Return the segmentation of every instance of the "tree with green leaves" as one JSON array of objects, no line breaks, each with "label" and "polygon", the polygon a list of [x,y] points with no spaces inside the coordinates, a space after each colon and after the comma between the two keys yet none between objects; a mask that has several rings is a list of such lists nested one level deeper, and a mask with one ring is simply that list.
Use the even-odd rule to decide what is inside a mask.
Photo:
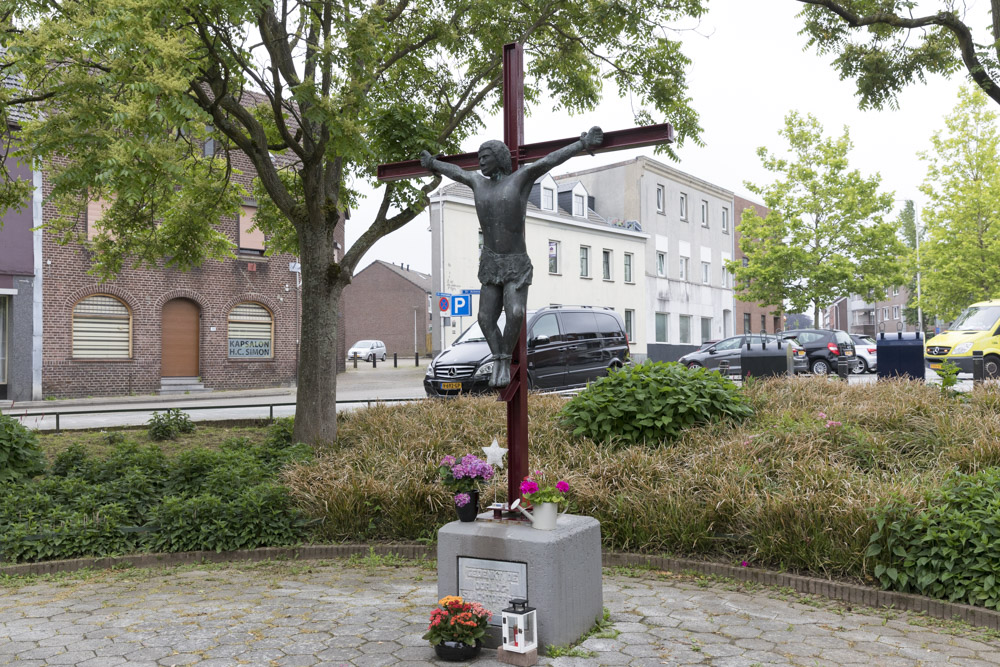
[{"label": "tree with green leaves", "polygon": [[919,245],[924,242],[926,229],[918,229],[916,208],[913,200],[906,200],[897,220],[897,224],[904,244],[907,249],[907,260],[904,271],[908,294],[907,301],[903,309],[904,320],[910,325],[918,325],[920,321],[918,306],[917,273],[920,269]]},{"label": "tree with green leaves", "polygon": [[892,208],[893,194],[880,192],[881,176],[864,177],[856,170],[849,170],[847,155],[852,147],[847,127],[839,138],[823,137],[823,128],[815,117],[790,111],[779,134],[789,143],[789,156],[781,157],[762,147],[757,150],[765,169],[781,176],[771,185],[745,185],[762,199],[769,212],[763,219],[751,208],[742,212],[740,247],[748,259],[746,267],[736,260],[726,265],[735,275],[742,300],[779,307],[784,304],[793,312],[800,312],[812,305],[814,322],[821,322],[820,313],[837,298],[851,293],[882,295],[887,287],[901,283],[901,262],[904,250],[893,225],[883,221],[883,216]]},{"label": "tree with green leaves", "polygon": [[[108,278],[126,264],[148,265],[164,259],[179,270],[231,254],[233,246],[216,224],[222,214],[236,214],[243,194],[234,177],[232,155],[244,153],[255,171],[254,192],[259,204],[256,225],[270,236],[270,249],[291,252],[301,257],[303,307],[295,436],[300,441],[325,444],[336,439],[336,343],[339,300],[360,259],[376,241],[418,216],[439,179],[381,185],[379,210],[360,237],[346,253],[338,256],[333,229],[357,202],[362,184],[374,184],[376,164],[416,158],[422,149],[453,154],[500,104],[502,44],[518,40],[526,45],[526,105],[538,105],[542,89],[552,93],[559,113],[587,111],[600,102],[603,82],[638,101],[635,123],[673,122],[679,142],[698,139],[700,129],[687,92],[685,69],[689,63],[669,28],[674,22],[704,13],[704,0],[609,2],[487,2],[483,0],[362,0],[358,2],[230,0],[80,0],[69,4],[43,0],[0,0],[3,22],[0,64],[7,81],[19,82],[0,91],[0,115],[7,121],[15,111],[32,117],[20,130],[20,156],[60,167],[51,174],[52,198],[63,213],[50,227],[66,242],[81,240],[74,222],[89,198],[111,202],[94,245],[95,273]],[[22,201],[9,182],[0,205]],[[212,137],[220,147],[207,157],[199,146]]]},{"label": "tree with green leaves", "polygon": [[921,245],[922,289],[925,310],[934,312],[946,320],[952,319],[969,303],[1000,296],[1000,132],[997,128],[997,114],[989,108],[986,96],[979,89],[962,88],[954,112],[946,117],[944,129],[933,133],[930,150],[920,154],[927,163],[927,174],[921,190],[929,198],[922,217],[929,237],[927,242]]},{"label": "tree with green leaves", "polygon": [[929,74],[950,75],[963,68],[979,88],[996,103],[1000,102],[1000,0],[989,0],[991,23],[985,26],[976,26],[977,18],[968,12],[978,10],[973,3],[958,3],[953,0],[917,3],[913,0],[797,0],[806,5],[798,15],[804,19],[803,32],[820,55],[835,54],[834,65],[843,79],[855,79],[860,108],[896,108],[898,95],[905,87],[915,82],[923,82]]}]

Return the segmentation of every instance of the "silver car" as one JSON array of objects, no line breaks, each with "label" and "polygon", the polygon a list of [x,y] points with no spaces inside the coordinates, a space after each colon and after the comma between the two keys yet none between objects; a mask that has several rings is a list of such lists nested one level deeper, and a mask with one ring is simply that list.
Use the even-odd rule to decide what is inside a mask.
[{"label": "silver car", "polygon": [[386,348],[384,343],[380,340],[362,340],[357,342],[348,350],[347,357],[349,359],[355,358],[362,359],[369,362],[378,359],[382,361],[386,361]]},{"label": "silver car", "polygon": [[[711,370],[718,369],[722,361],[727,361],[729,365],[729,373],[733,375],[741,375],[741,351],[746,345],[747,335],[736,335],[683,356],[677,361],[691,368],[702,367]],[[783,341],[782,346],[790,343],[793,347],[793,359],[795,373],[803,373],[808,371],[805,350],[794,341]],[[761,343],[761,336],[757,333],[748,337],[753,348],[760,349]],[[764,339],[770,348],[777,345],[775,335],[766,334]]]},{"label": "silver car", "polygon": [[870,337],[851,333],[851,337],[854,342],[857,359],[857,363],[852,367],[852,372],[856,374],[871,373],[875,373],[877,369],[876,341]]}]

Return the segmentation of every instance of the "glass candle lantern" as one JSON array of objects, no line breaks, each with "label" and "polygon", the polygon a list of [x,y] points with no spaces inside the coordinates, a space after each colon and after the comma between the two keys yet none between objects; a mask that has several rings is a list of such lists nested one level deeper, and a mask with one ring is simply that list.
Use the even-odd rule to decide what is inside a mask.
[{"label": "glass candle lantern", "polygon": [[511,607],[502,610],[502,646],[504,650],[517,653],[526,653],[537,648],[537,624],[535,608],[527,607],[527,600],[518,598],[510,601]]}]

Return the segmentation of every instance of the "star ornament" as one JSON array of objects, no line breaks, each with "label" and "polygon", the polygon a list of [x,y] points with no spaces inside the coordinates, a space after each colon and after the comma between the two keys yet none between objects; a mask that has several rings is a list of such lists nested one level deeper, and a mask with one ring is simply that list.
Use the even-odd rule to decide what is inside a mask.
[{"label": "star ornament", "polygon": [[508,450],[500,447],[496,438],[494,438],[491,445],[488,447],[483,447],[482,450],[486,455],[486,461],[488,465],[495,465],[503,469],[503,458]]}]

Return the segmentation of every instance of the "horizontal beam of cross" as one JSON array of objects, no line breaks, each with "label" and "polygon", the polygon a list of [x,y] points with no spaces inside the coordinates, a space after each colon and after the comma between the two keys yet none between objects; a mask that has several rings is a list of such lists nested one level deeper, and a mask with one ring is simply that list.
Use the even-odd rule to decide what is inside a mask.
[{"label": "horizontal beam of cross", "polygon": [[[604,133],[604,141],[600,147],[593,149],[593,154],[663,144],[674,143],[674,130],[669,123],[660,124]],[[377,174],[380,181],[393,181],[429,175],[431,173],[422,167],[418,159],[379,165]],[[579,137],[568,138],[524,145],[519,148],[518,163],[526,163],[540,159],[557,149],[577,141]],[[437,157],[438,160],[456,165],[466,170],[474,170],[479,168],[478,153],[467,153],[457,155]]]}]

